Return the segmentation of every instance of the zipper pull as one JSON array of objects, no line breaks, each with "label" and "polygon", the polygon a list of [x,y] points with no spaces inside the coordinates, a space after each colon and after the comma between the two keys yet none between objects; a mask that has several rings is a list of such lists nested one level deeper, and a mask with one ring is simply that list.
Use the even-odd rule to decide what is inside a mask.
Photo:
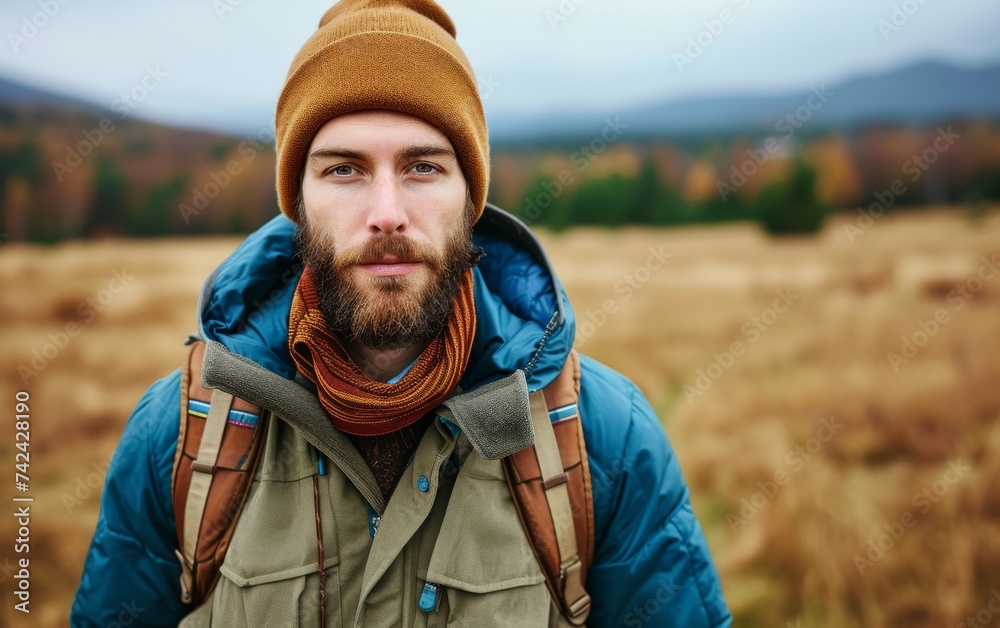
[{"label": "zipper pull", "polygon": [[425,612],[439,611],[441,600],[440,590],[442,588],[438,585],[426,581],[418,603],[419,608]]}]

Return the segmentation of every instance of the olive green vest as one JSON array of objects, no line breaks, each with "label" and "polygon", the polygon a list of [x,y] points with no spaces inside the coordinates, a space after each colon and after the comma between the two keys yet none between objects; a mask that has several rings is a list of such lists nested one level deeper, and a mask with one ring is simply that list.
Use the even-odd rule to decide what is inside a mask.
[{"label": "olive green vest", "polygon": [[[340,468],[321,457],[294,427],[272,417],[267,430],[263,456],[221,570],[222,575],[209,600],[181,622],[181,627],[284,627],[321,625],[318,526],[321,531],[325,583],[323,601],[326,626],[402,627],[419,626],[571,626],[561,616],[547,589],[543,575],[520,522],[499,460],[487,460],[474,450],[463,432],[457,436],[439,419],[428,428],[383,513],[372,507]],[[449,460],[457,443],[460,468]]]}]

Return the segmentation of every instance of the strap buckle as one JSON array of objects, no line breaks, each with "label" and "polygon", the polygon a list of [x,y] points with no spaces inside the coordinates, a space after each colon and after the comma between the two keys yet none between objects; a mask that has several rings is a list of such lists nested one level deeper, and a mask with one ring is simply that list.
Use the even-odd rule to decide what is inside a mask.
[{"label": "strap buckle", "polygon": [[585,589],[582,579],[582,564],[578,558],[562,570],[563,594],[563,600],[566,605],[566,619],[575,626],[583,625],[587,618],[591,607],[591,598]]},{"label": "strap buckle", "polygon": [[192,595],[194,583],[194,575],[192,566],[180,550],[175,550],[175,554],[181,564],[182,572],[180,576],[181,594],[182,603],[188,604],[192,602]]}]

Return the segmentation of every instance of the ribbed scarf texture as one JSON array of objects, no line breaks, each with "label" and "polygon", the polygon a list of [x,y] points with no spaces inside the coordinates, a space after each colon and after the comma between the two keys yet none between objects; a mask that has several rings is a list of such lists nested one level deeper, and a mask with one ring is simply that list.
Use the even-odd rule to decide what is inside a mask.
[{"label": "ribbed scarf texture", "polygon": [[464,271],[445,329],[427,346],[407,373],[396,384],[387,384],[371,379],[353,361],[341,341],[327,329],[321,312],[311,267],[306,265],[293,297],[289,317],[289,349],[299,371],[317,386],[318,398],[337,428],[346,433],[359,436],[374,436],[387,434],[413,424],[435,407],[453,391],[465,370],[470,356],[476,325],[472,273],[471,269]]}]

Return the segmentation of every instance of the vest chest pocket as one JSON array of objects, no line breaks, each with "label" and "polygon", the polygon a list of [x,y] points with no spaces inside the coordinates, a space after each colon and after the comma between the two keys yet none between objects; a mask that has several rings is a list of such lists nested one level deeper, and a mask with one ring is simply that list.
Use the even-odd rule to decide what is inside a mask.
[{"label": "vest chest pocket", "polygon": [[[220,570],[221,575],[212,600],[212,625],[240,628],[260,626],[293,627],[318,624],[320,615],[320,580],[315,511],[313,507],[315,498],[313,477],[305,477],[289,481],[255,481],[239,521],[225,561]],[[324,493],[320,499],[324,537],[325,607],[327,619],[339,617],[338,572],[339,558],[336,546],[332,511],[327,510],[329,501]]]},{"label": "vest chest pocket", "polygon": [[[520,626],[537,628],[549,624],[551,600],[544,578],[519,519],[499,461],[486,460],[473,451],[463,465],[456,480],[426,572],[418,574],[424,581],[439,585],[440,606],[437,611],[416,611],[425,617],[428,627],[449,626],[505,627]],[[423,625],[423,619],[419,616],[417,625]]]}]

